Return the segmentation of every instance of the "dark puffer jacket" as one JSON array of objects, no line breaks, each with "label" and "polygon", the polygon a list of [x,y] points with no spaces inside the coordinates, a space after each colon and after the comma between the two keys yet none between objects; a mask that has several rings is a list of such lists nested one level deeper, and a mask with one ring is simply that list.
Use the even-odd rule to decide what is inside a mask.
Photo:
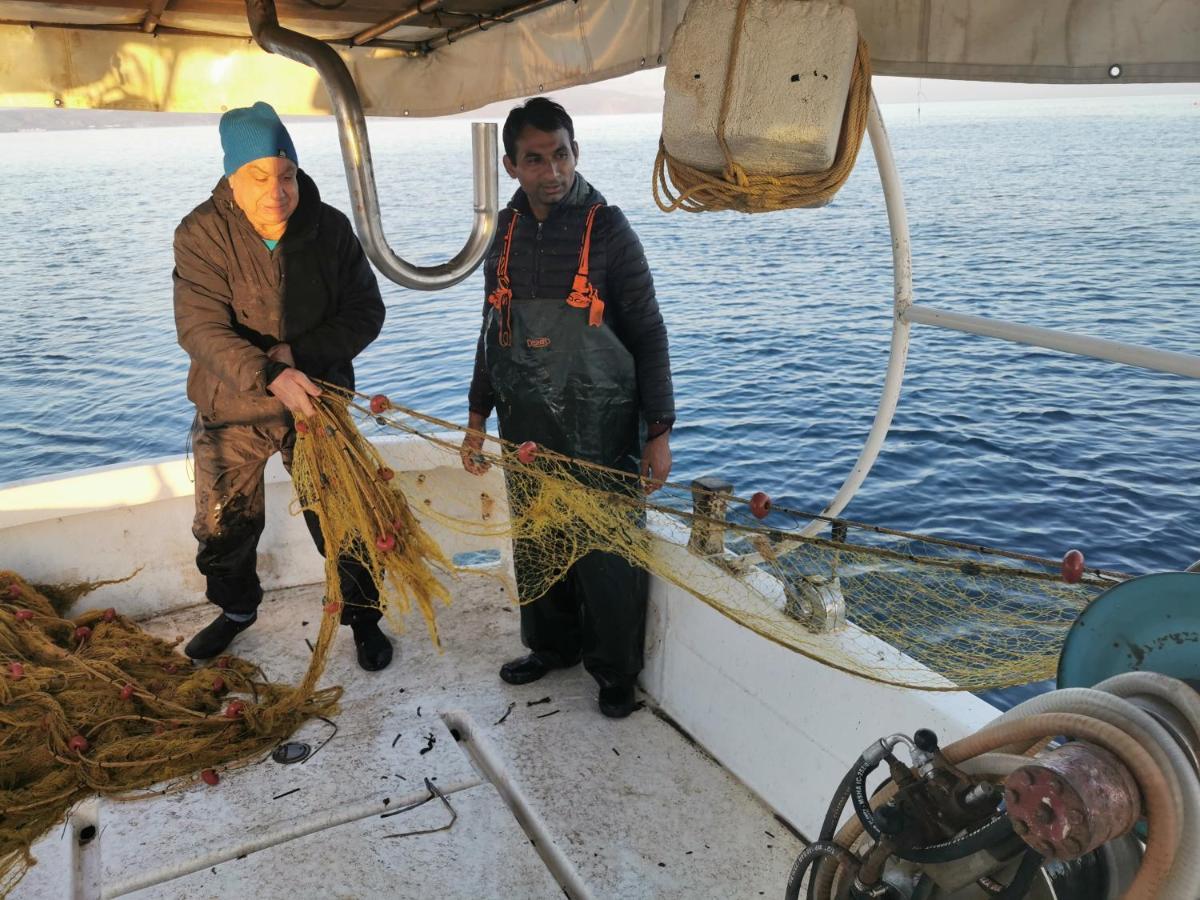
[{"label": "dark puffer jacket", "polygon": [[271,424],[286,420],[286,409],[265,388],[285,367],[268,359],[267,352],[275,343],[289,343],[298,369],[311,376],[352,388],[354,381],[352,360],[376,338],[386,317],[378,283],[346,216],[321,201],[316,185],[301,171],[298,175],[301,198],[275,251],[269,250],[236,203],[226,177],[219,181],[210,198],[185,217],[175,232],[174,305],[178,339],[191,358],[186,391],[206,425],[237,424]]},{"label": "dark puffer jacket", "polygon": [[[640,241],[620,208],[605,206],[598,211],[594,222],[589,261],[589,278],[605,302],[604,319],[635,359],[640,412],[654,435],[673,423],[675,415],[667,332],[656,299],[652,276]],[[577,268],[587,215],[592,205],[605,202],[603,196],[578,174],[570,192],[554,206],[544,223],[536,222],[524,191],[519,189],[500,216],[497,236],[485,260],[485,298],[497,286],[497,268],[507,229],[514,211],[521,215],[514,230],[508,269],[515,303],[524,298],[562,298],[565,303]],[[487,417],[494,407],[494,395],[487,370],[481,331],[469,396],[469,410]]]}]

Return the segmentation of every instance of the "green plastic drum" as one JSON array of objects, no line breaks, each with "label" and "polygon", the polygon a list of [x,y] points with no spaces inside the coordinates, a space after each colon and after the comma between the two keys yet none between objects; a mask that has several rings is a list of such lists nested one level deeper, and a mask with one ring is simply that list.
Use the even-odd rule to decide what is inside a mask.
[{"label": "green plastic drum", "polygon": [[1060,656],[1057,681],[1058,688],[1090,687],[1112,676],[1132,671],[1150,671],[1189,681],[1200,689],[1200,573],[1160,573],[1135,578],[1111,588],[1096,598],[1078,617],[1067,636]]}]

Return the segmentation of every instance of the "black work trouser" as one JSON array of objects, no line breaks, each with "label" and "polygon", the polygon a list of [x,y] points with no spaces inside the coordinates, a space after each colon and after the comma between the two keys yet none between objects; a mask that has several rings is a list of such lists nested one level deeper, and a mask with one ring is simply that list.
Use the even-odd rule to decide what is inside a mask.
[{"label": "black work trouser", "polygon": [[[520,607],[521,641],[532,651],[553,654],[562,665],[571,665],[582,658],[585,669],[603,686],[622,683],[633,684],[642,668],[648,585],[647,575],[616,554],[593,550],[581,558],[541,597]],[[523,555],[516,545],[524,542],[514,544],[514,563]],[[536,560],[528,559],[523,565],[538,566]]]},{"label": "black work trouser", "polygon": [[[514,541],[514,563],[520,606],[521,637],[524,645],[534,652],[552,654],[560,665],[571,665],[582,659],[585,668],[601,685],[634,683],[642,668],[648,588],[647,572],[632,565],[624,556],[595,549],[583,555],[537,599],[526,602],[545,581],[546,556],[554,542],[519,539]],[[513,480],[522,476],[509,472],[510,502],[529,496],[528,478],[515,490]],[[629,485],[615,481],[595,486],[618,492],[631,491]],[[630,524],[641,527],[641,516],[631,511]]]},{"label": "black work trouser", "polygon": [[[206,597],[226,612],[243,615],[255,614],[263,594],[257,572],[257,544],[265,526],[265,488],[263,474],[268,459],[278,451],[290,474],[296,433],[289,424],[208,426],[198,415],[193,422],[191,436],[195,475],[195,516],[192,531],[198,542],[196,565],[207,581]],[[338,563],[340,585],[344,600],[340,622],[349,625],[379,621],[378,590],[366,569],[355,560],[344,557]],[[303,516],[318,552],[325,556],[324,542],[317,514],[305,509]]]}]

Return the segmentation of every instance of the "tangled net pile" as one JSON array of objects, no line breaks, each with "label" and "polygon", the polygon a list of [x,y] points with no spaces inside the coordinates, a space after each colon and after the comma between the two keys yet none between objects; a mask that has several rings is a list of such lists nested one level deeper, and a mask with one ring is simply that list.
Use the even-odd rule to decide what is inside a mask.
[{"label": "tangled net pile", "polygon": [[83,590],[33,586],[14,572],[0,571],[0,898],[7,895],[34,862],[30,846],[80,800],[97,793],[113,799],[138,799],[188,787],[199,778],[213,785],[220,780],[215,767],[255,760],[310,718],[334,715],[343,689],[318,687],[339,622],[341,595],[335,562],[340,552],[360,559],[387,593],[385,607],[397,623],[414,603],[423,612],[435,643],[434,601],[450,601],[433,569],[454,570],[417,523],[402,494],[387,486],[391,473],[349,420],[345,403],[319,403],[317,416],[300,425],[293,472],[301,505],[320,514],[327,553],[325,610],[308,670],[297,686],[269,683],[256,665],[227,655],[201,668],[112,608],[67,618],[65,609]]},{"label": "tangled net pile", "polygon": [[[409,500],[426,520],[478,537],[511,538],[515,551],[533,554],[542,562],[539,583],[523,585],[525,603],[540,597],[578,558],[593,550],[610,551],[685,589],[715,610],[768,639],[827,665],[886,684],[932,690],[978,690],[1052,678],[1062,638],[1077,614],[1098,591],[1124,575],[1092,569],[1076,585],[1062,582],[1053,561],[837,520],[831,538],[804,538],[797,529],[810,515],[776,506],[762,525],[748,511],[764,512],[762,498],[725,497],[733,516],[693,507],[690,487],[669,483],[648,502],[631,476],[548,451],[489,438],[482,457],[504,471],[508,498],[480,493],[477,510],[435,492],[438,481],[417,473],[394,473],[351,420],[352,409],[382,427],[421,437],[447,466],[459,468],[462,427],[374,398],[327,386],[314,417],[300,423],[292,474],[301,506],[319,513],[327,549],[325,612],[309,669],[296,687],[269,683],[254,664],[228,656],[201,668],[112,609],[66,617],[70,598],[30,584],[13,572],[0,572],[0,893],[4,897],[33,861],[28,848],[78,801],[96,792],[115,799],[134,799],[194,785],[197,771],[210,785],[220,778],[214,767],[250,761],[291,734],[306,719],[334,714],[342,689],[317,688],[338,623],[342,598],[335,564],[339,554],[358,558],[381,587],[383,611],[398,628],[415,605],[437,644],[436,607],[450,603],[445,578],[459,571],[421,526]],[[839,586],[850,625],[826,634],[810,629],[820,610],[813,596]],[[696,535],[716,535],[716,551],[695,552]]]},{"label": "tangled net pile", "polygon": [[113,609],[87,612],[70,618],[55,608],[56,590],[31,585],[14,572],[0,570],[0,896],[5,896],[34,861],[28,848],[77,802],[95,793],[122,799],[140,799],[150,785],[170,782],[155,795],[192,785],[199,770],[208,782],[219,778],[212,767],[258,755],[313,716],[332,715],[342,692],[340,687],[317,690],[316,683],[338,621],[333,615],[324,617],[310,673],[296,687],[268,683],[254,664],[227,656],[197,669],[168,642],[152,636]]}]

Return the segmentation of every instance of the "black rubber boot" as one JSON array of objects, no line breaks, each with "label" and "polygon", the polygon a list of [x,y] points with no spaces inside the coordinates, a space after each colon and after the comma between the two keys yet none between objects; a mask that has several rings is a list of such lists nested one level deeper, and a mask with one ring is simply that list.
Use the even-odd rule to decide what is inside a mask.
[{"label": "black rubber boot", "polygon": [[533,652],[526,656],[505,663],[500,670],[500,678],[507,683],[514,685],[528,684],[537,681],[554,669],[567,668],[576,663],[567,663],[555,654],[544,652]]},{"label": "black rubber boot", "polygon": [[378,671],[387,667],[393,659],[393,646],[376,622],[351,625],[357,652],[359,666],[366,671]]},{"label": "black rubber boot", "polygon": [[603,715],[612,718],[624,718],[643,705],[635,699],[634,685],[625,683],[617,683],[601,686],[599,694],[599,708]]},{"label": "black rubber boot", "polygon": [[240,622],[230,619],[222,613],[189,641],[184,650],[185,654],[191,659],[208,659],[216,656],[224,651],[238,634],[256,622],[256,616],[244,622]]}]

